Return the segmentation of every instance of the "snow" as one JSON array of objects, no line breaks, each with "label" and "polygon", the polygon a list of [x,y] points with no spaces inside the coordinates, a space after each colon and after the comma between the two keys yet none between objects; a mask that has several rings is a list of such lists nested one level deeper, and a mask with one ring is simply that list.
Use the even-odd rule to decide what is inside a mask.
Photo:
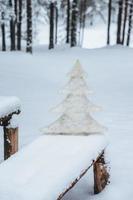
[{"label": "snow", "polygon": [[[90,169],[86,176],[65,196],[63,200],[113,200],[125,200],[132,199],[133,195],[132,185],[133,179],[132,173],[133,165],[133,84],[133,48],[124,48],[120,46],[115,46],[104,48],[91,50],[76,48],[69,49],[65,47],[56,49],[57,50],[46,51],[47,47],[42,46],[34,48],[36,52],[32,55],[21,53],[10,52],[8,53],[0,53],[0,94],[4,96],[17,96],[21,99],[22,105],[21,121],[19,131],[19,139],[20,147],[23,147],[41,135],[40,128],[48,124],[56,119],[56,115],[51,115],[50,108],[57,104],[64,98],[58,93],[62,86],[65,85],[67,80],[66,75],[70,70],[78,57],[88,75],[88,83],[94,92],[90,100],[96,104],[101,105],[103,109],[103,112],[93,114],[94,118],[104,125],[108,128],[109,145],[106,152],[111,170],[111,183],[101,194],[93,196],[93,177]],[[0,154],[2,159],[3,134],[0,134]],[[92,39],[86,40],[86,44],[90,45]],[[98,30],[97,33],[99,35]]]},{"label": "snow", "polygon": [[107,145],[105,135],[96,135],[94,136],[89,136],[85,137],[81,136],[77,137],[71,136],[42,136],[25,148],[0,165],[0,199],[5,200],[30,200],[28,199],[37,200],[42,200],[46,199],[53,200],[57,199],[60,194],[67,189],[68,186],[86,169],[92,164],[93,160],[95,160],[106,146]]},{"label": "snow", "polygon": [[[95,24],[94,23],[91,27],[89,24],[89,27],[86,26],[86,29],[84,31],[83,47],[86,48],[94,49],[95,48],[100,48],[105,46],[107,42],[107,24],[103,22],[104,23],[99,23],[99,22]],[[37,42],[35,43],[39,44],[38,43],[42,45],[43,44],[48,44],[49,38],[49,26],[46,24],[41,25],[37,27],[39,27],[39,29],[37,37]],[[117,28],[116,23],[112,23],[111,26],[110,34],[111,36],[111,45],[117,44],[116,43],[116,34]],[[65,34],[63,28],[65,28],[61,23],[58,33],[58,37],[59,35],[58,42],[60,44],[64,44],[65,38]],[[131,46],[133,46],[133,42],[131,37]]]},{"label": "snow", "polygon": [[0,118],[7,116],[7,115],[12,113],[14,112],[18,112],[16,111],[20,110],[20,100],[16,97],[12,96],[6,97],[8,96],[0,96]]}]

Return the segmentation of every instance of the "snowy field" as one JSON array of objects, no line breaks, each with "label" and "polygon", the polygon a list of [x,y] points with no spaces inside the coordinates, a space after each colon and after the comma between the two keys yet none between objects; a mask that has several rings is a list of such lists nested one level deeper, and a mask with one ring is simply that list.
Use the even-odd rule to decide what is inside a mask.
[{"label": "snowy field", "polygon": [[[50,51],[47,51],[45,47],[42,46],[35,48],[34,56],[23,53],[0,53],[0,92],[1,96],[7,95],[18,96],[21,100],[22,106],[22,110],[20,122],[20,145],[21,147],[26,145],[37,138],[41,134],[40,129],[57,118],[55,114],[53,115],[49,109],[55,106],[64,98],[60,92],[59,92],[67,82],[66,74],[70,71],[76,59],[79,58],[84,68],[88,73],[88,83],[94,91],[94,93],[91,99],[95,104],[100,105],[104,108],[103,112],[99,113],[94,116],[99,122],[108,128],[108,134],[110,142],[107,153],[111,168],[111,183],[100,195],[93,196],[93,176],[90,180],[90,173],[80,181],[74,189],[65,196],[63,200],[125,200],[132,199],[133,193],[132,186],[133,178],[132,174],[133,164],[133,115],[133,65],[132,60],[133,50],[128,48],[116,47],[105,48],[93,50],[81,49],[77,48],[69,49],[65,47]],[[2,133],[0,137],[1,145],[1,159],[2,157]]]}]

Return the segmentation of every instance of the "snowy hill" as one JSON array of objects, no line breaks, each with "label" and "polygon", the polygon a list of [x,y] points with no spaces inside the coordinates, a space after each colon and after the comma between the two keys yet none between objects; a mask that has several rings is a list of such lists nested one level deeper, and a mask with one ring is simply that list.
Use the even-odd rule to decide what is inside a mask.
[{"label": "snowy hill", "polygon": [[[92,101],[96,104],[101,105],[105,111],[94,115],[97,120],[108,128],[108,134],[110,142],[107,152],[111,167],[111,183],[103,193],[94,197],[92,194],[93,185],[90,179],[86,176],[63,200],[87,200],[89,195],[89,199],[102,200],[121,200],[132,199],[133,194],[132,187],[132,172],[133,164],[132,160],[133,144],[133,119],[133,68],[132,57],[133,53],[133,49],[123,48],[118,46],[116,47],[105,48],[94,50],[90,50],[77,48],[69,49],[65,47],[50,51],[47,51],[45,47],[36,47],[34,55],[28,55],[24,53],[0,53],[0,90],[1,96],[11,95],[12,96],[17,96],[21,99],[22,105],[22,110],[20,128],[20,145],[22,146],[29,143],[41,134],[40,129],[44,126],[55,120],[57,116],[53,116],[49,109],[53,106],[57,105],[61,100],[58,94],[59,90],[62,89],[66,82],[66,75],[70,70],[77,58],[80,60],[84,68],[88,74],[88,81],[94,91],[94,95],[92,97]],[[0,140],[2,145],[2,134]]]}]

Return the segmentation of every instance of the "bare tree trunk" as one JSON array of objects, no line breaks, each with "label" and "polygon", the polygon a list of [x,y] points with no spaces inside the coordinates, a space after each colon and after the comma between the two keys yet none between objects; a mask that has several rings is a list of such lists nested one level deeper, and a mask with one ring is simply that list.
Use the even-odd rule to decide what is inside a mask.
[{"label": "bare tree trunk", "polygon": [[82,29],[82,33],[81,42],[81,46],[83,43],[84,36],[84,32],[86,21],[86,0],[84,0],[84,4],[83,7],[84,11],[83,16]]},{"label": "bare tree trunk", "polygon": [[14,0],[14,6],[15,18],[15,22],[17,25],[17,21],[18,11],[18,0]]},{"label": "bare tree trunk", "polygon": [[129,15],[129,20],[128,27],[127,40],[127,46],[129,46],[130,42],[131,35],[132,27],[132,23],[133,9],[133,2],[130,2],[130,6]]},{"label": "bare tree trunk", "polygon": [[49,40],[49,49],[55,48],[54,47],[54,4],[52,1],[50,4],[50,27]]},{"label": "bare tree trunk", "polygon": [[73,0],[72,5],[72,13],[71,28],[71,47],[73,47],[77,45],[77,28],[78,14],[78,0]]},{"label": "bare tree trunk", "polygon": [[55,19],[55,44],[57,44],[58,40],[58,9],[56,3],[55,5],[56,16]]},{"label": "bare tree trunk", "polygon": [[26,51],[32,53],[32,0],[27,0],[27,42]]},{"label": "bare tree trunk", "polygon": [[70,8],[71,10],[70,5],[70,0],[67,0],[67,25],[66,30],[67,34],[66,37],[66,43],[69,43],[70,41]]},{"label": "bare tree trunk", "polygon": [[118,16],[117,25],[117,38],[116,43],[118,44],[122,44],[121,35],[122,21],[123,6],[123,0],[119,0],[118,4],[119,6]]},{"label": "bare tree trunk", "polygon": [[83,18],[84,12],[84,8],[83,3],[84,5],[84,0],[82,1],[80,1],[80,6],[79,19],[79,42],[78,42],[80,46],[81,44],[81,40],[83,29]]},{"label": "bare tree trunk", "polygon": [[14,18],[15,22],[14,21],[15,25],[15,28],[14,26],[15,32],[15,51],[17,48],[17,39],[16,41],[17,37],[17,32],[18,18],[18,0],[14,0],[14,6],[15,20]]},{"label": "bare tree trunk", "polygon": [[17,29],[17,50],[21,50],[21,32],[22,18],[22,0],[18,0],[18,16]]},{"label": "bare tree trunk", "polygon": [[5,22],[4,21],[5,17],[5,13],[3,12],[1,12],[1,17],[2,21],[1,26],[2,40],[2,51],[6,51],[6,41],[5,28]]},{"label": "bare tree trunk", "polygon": [[126,27],[127,19],[128,3],[128,0],[125,0],[124,5],[125,6],[124,13],[124,20],[123,27],[122,40],[122,44],[124,44],[125,34]]},{"label": "bare tree trunk", "polygon": [[[11,13],[10,18],[10,38],[11,48],[10,46],[11,51],[14,50],[15,50],[15,16],[14,18],[13,13]],[[9,6],[11,10],[11,12],[14,10],[12,0],[9,0]]]},{"label": "bare tree trunk", "polygon": [[10,21],[10,31],[11,45],[11,51],[15,50],[15,45],[16,47],[15,42],[15,23],[13,17],[12,17]]},{"label": "bare tree trunk", "polygon": [[108,21],[107,34],[107,43],[109,46],[110,42],[110,32],[111,20],[112,6],[112,0],[109,0],[108,5]]}]

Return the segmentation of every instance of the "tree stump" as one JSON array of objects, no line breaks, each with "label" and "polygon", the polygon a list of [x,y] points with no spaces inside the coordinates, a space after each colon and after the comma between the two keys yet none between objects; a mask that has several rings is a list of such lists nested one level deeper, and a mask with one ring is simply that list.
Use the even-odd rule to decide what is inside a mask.
[{"label": "tree stump", "polygon": [[97,194],[101,192],[105,187],[108,184],[109,180],[109,173],[107,172],[107,168],[104,157],[104,151],[99,158],[95,161],[93,165],[94,175],[94,194]]}]

